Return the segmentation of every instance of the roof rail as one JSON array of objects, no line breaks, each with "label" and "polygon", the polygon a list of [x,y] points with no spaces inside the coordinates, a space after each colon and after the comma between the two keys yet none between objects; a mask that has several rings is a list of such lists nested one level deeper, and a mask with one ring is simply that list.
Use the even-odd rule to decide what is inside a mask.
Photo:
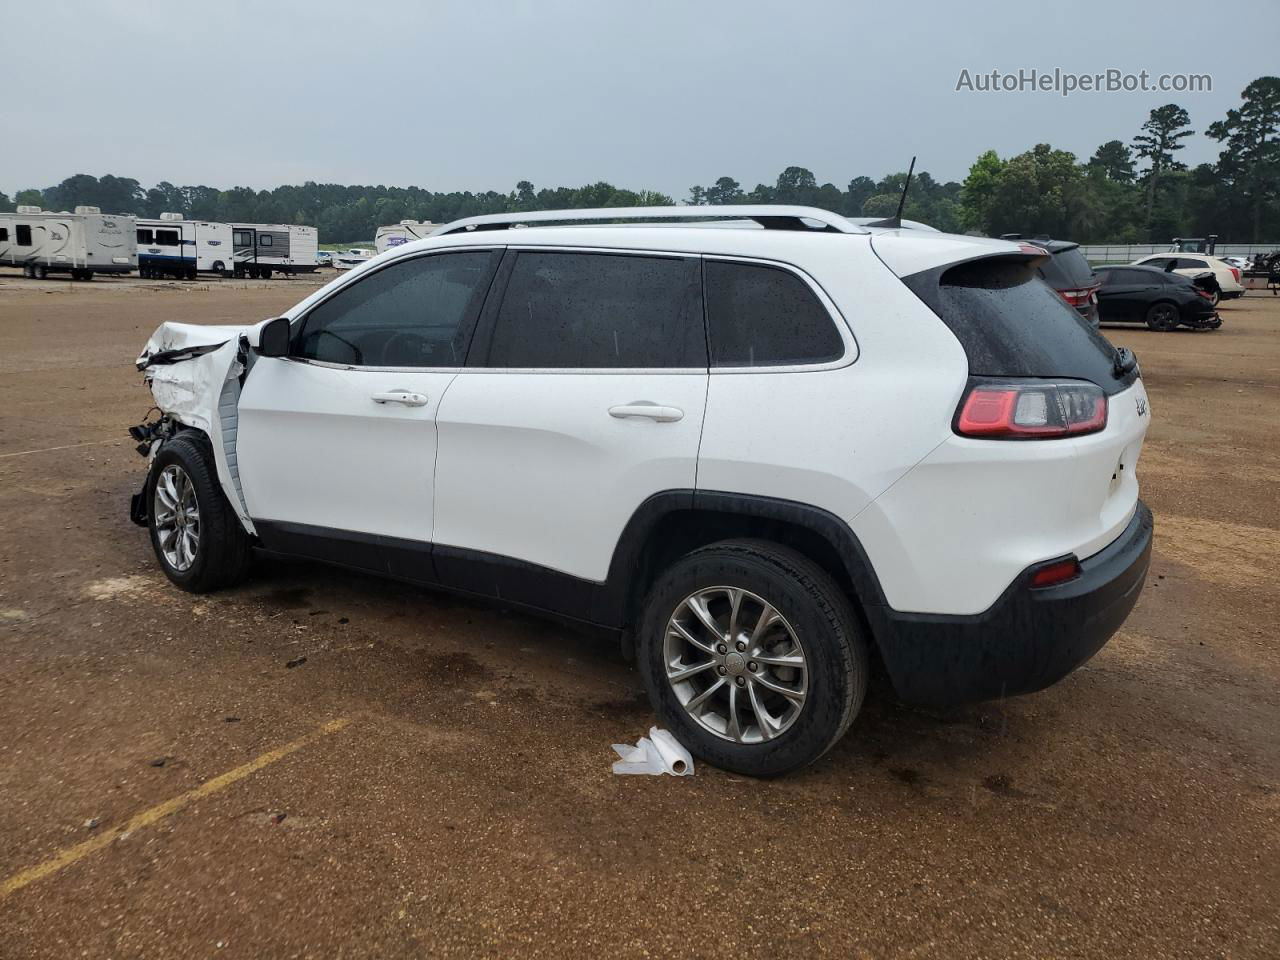
[{"label": "roof rail", "polygon": [[[781,205],[713,205],[709,206],[666,206],[555,210],[494,214],[464,218],[443,225],[432,232],[432,237],[467,231],[504,229],[534,223],[604,222],[617,220],[716,219],[722,220],[727,218],[752,220],[767,229],[865,234],[870,231],[840,215],[814,207]],[[809,223],[822,224],[816,227]]]}]

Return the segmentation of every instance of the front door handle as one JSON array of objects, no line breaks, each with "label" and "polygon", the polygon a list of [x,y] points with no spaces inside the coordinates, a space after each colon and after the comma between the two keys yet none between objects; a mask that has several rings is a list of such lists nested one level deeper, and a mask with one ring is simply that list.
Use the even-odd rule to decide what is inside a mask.
[{"label": "front door handle", "polygon": [[627,404],[611,406],[608,411],[611,417],[622,419],[629,418],[645,418],[660,422],[674,422],[683,419],[684,411],[676,407],[661,405],[648,401],[635,401]]},{"label": "front door handle", "polygon": [[418,407],[425,406],[429,401],[428,395],[420,393],[402,390],[394,390],[386,392],[375,393],[370,397],[374,402],[379,404],[396,403],[411,407]]}]

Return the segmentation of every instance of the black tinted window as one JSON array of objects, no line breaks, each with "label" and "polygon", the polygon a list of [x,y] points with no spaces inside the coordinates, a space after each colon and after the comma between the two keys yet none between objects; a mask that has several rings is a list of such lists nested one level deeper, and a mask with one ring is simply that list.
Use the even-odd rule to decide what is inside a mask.
[{"label": "black tinted window", "polygon": [[491,276],[491,252],[470,251],[424,257],[398,262],[361,278],[312,309],[306,316],[294,350],[295,356],[344,364],[398,367],[450,367],[462,365],[477,311]]},{"label": "black tinted window", "polygon": [[1085,256],[1077,246],[1053,254],[1040,268],[1041,276],[1056,289],[1079,289],[1091,286],[1095,281],[1093,272]]},{"label": "black tinted window", "polygon": [[712,366],[749,366],[819,363],[837,360],[843,354],[843,344],[830,314],[803,280],[787,270],[753,264],[707,261],[705,279]]},{"label": "black tinted window", "polygon": [[904,282],[939,315],[965,349],[971,375],[1003,377],[1063,377],[1090,380],[1109,392],[1121,391],[1137,374],[1118,379],[1114,373],[1115,350],[1110,343],[1048,286],[1025,261],[1011,258],[990,258],[904,277]]},{"label": "black tinted window", "polygon": [[32,246],[32,235],[30,225],[20,224],[15,226],[15,243],[19,246]]},{"label": "black tinted window", "polygon": [[146,228],[138,228],[136,232],[138,243],[149,245],[154,242],[153,230]]},{"label": "black tinted window", "polygon": [[706,367],[706,346],[700,307],[698,260],[620,255],[541,252],[520,252],[496,318],[487,357],[488,366],[524,368],[661,368]]},{"label": "black tinted window", "polygon": [[157,229],[155,232],[155,244],[165,246],[174,246],[179,245],[180,236],[177,230],[169,230]]},{"label": "black tinted window", "polygon": [[0,241],[8,241],[9,237],[7,228],[0,227]]}]

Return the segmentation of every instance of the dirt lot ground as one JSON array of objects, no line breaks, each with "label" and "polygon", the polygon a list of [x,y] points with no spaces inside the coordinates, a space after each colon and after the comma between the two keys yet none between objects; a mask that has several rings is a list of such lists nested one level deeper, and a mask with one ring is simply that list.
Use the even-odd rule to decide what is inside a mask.
[{"label": "dirt lot ground", "polygon": [[653,721],[634,674],[613,650],[534,619],[319,567],[261,562],[245,587],[200,598],[173,590],[155,568],[146,536],[125,515],[143,467],[123,429],[142,420],[150,400],[130,362],[152,329],[166,318],[211,323],[265,318],[302,297],[311,281],[193,283],[28,281],[0,275],[0,957],[411,957],[454,954],[913,957],[1277,957],[1280,946],[1280,300],[1256,295],[1226,306],[1218,333],[1106,331],[1139,354],[1156,418],[1138,472],[1158,524],[1154,562],[1143,598],[1121,633],[1087,666],[1044,694],[947,712],[907,710],[877,691],[849,736],[822,764],[784,780],[758,783],[702,766],[693,779],[612,777],[610,742],[635,740]]}]

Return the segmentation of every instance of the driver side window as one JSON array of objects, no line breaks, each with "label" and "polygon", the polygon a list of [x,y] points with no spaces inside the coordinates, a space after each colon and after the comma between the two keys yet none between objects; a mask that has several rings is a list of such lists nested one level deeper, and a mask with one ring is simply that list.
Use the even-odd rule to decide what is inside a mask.
[{"label": "driver side window", "polygon": [[310,310],[305,316],[291,352],[294,357],[357,366],[388,367],[461,367],[482,300],[499,255],[496,251],[480,250],[423,256],[397,262],[361,278]]}]

